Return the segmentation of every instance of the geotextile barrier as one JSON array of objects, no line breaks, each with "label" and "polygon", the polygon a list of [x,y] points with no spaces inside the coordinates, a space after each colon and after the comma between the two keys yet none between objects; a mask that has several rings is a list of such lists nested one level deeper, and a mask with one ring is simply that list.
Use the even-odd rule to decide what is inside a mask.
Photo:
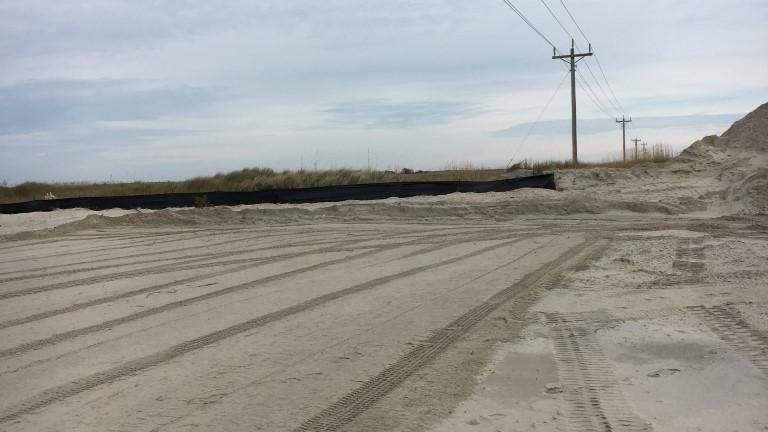
[{"label": "geotextile barrier", "polygon": [[67,198],[48,200],[39,200],[7,204],[0,204],[0,214],[13,214],[75,208],[82,208],[94,210],[104,210],[113,208],[130,209],[159,209],[175,207],[190,207],[271,203],[303,203],[334,202],[350,200],[373,200],[394,197],[433,196],[461,192],[483,193],[488,192],[503,192],[523,188],[535,188],[556,189],[554,174],[541,175],[483,182],[444,181],[436,182],[399,182],[317,187],[292,189],[279,189],[245,192],[221,192],[179,193],[121,196],[89,197]]}]

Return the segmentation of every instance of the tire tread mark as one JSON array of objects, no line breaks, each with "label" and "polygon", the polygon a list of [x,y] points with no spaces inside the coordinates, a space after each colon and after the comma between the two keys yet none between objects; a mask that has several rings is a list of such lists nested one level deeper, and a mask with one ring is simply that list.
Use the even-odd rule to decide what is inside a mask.
[{"label": "tire tread mark", "polygon": [[[200,295],[166,304],[89,326],[55,334],[48,337],[28,342],[9,348],[0,351],[0,358],[5,358],[59,343],[72,339],[115,327],[133,321],[162,313],[181,307],[248,289],[326,267],[376,254],[402,246],[402,244],[393,244],[377,249],[373,249],[351,256],[347,256],[276,274]],[[33,318],[37,320],[41,314],[37,314],[30,317],[20,319],[9,323],[18,325],[28,322]],[[96,301],[92,301],[85,304],[79,304],[64,309],[73,309],[77,310],[94,305]],[[344,247],[338,247],[313,252],[312,254],[344,251]],[[224,270],[218,273],[225,273],[254,267],[251,264],[242,267]],[[114,301],[115,297],[125,298],[129,292],[110,297],[108,301]],[[449,245],[458,244],[462,240],[453,240]],[[165,285],[171,286],[181,283],[176,281]],[[425,248],[423,254],[431,252],[431,248]],[[46,313],[51,316],[59,310]],[[151,291],[159,290],[155,285]],[[97,299],[104,303],[104,299]],[[522,240],[517,238],[514,242]],[[140,290],[146,292],[147,288]],[[137,294],[130,292],[131,296]]]},{"label": "tire tread mark", "polygon": [[729,305],[720,305],[718,306],[690,306],[686,308],[701,319],[719,338],[749,361],[764,374],[768,376],[768,335],[756,329],[743,318],[738,310]]},{"label": "tire tread mark", "polygon": [[563,387],[562,400],[568,431],[598,431],[602,432],[619,431],[652,431],[651,425],[635,413],[626,401],[606,357],[603,353],[595,334],[594,328],[583,322],[569,322],[567,315],[556,313],[546,313],[546,318],[550,328],[550,337],[553,345],[560,381]]},{"label": "tire tread mark", "polygon": [[583,249],[594,245],[595,240],[587,240],[569,249],[553,260],[528,274],[517,282],[503,289],[456,319],[446,326],[433,332],[431,336],[422,343],[406,353],[395,362],[314,416],[303,422],[295,431],[301,432],[332,431],[339,430],[398,386],[414,373],[433,360],[450,345],[464,335],[475,325],[501,305],[529,292],[555,278],[565,269],[565,264],[573,259],[572,255]]},{"label": "tire tread mark", "polygon": [[[233,227],[225,229],[207,229],[187,230],[176,233],[160,233],[156,234],[152,233],[125,237],[121,240],[132,239],[139,239],[131,242],[96,248],[88,248],[55,253],[43,256],[35,256],[34,259],[46,259],[82,253],[88,253],[110,251],[116,251],[131,248],[151,247],[161,244],[171,243],[180,241],[197,240],[207,237],[213,237],[224,234],[251,233],[268,232],[265,230],[256,230],[248,228],[240,228]],[[173,238],[162,240],[155,240],[154,237],[178,235],[186,235],[188,234],[195,234],[190,237],[177,238]],[[0,262],[2,264],[28,260],[31,257],[24,257]],[[49,240],[44,240],[39,242],[45,244]]]},{"label": "tire tread mark", "polygon": [[[134,258],[145,258],[149,256],[154,256],[167,254],[178,253],[177,249],[166,250],[153,252],[143,252],[120,256],[96,259],[87,261],[83,260],[73,263],[60,264],[1,273],[0,275],[6,278],[0,279],[0,283],[16,280],[32,279],[38,277],[48,277],[56,275],[74,273],[104,269],[109,267],[103,266],[77,269],[73,269],[51,272],[51,269],[63,268],[75,265],[97,264],[112,261]],[[215,246],[226,245],[252,240],[272,239],[281,236],[281,234],[266,235],[260,235],[233,239],[185,248],[184,252],[199,249],[208,249]],[[136,261],[128,263],[118,264],[113,264],[113,266],[121,266],[145,264],[162,260],[168,260],[190,258],[194,258],[200,256],[211,255],[210,254],[194,254],[177,257],[161,258],[152,260]],[[20,273],[25,274],[14,276],[8,276]]]},{"label": "tire tread mark", "polygon": [[693,282],[697,282],[701,280],[701,273],[705,270],[703,240],[703,238],[698,238],[679,239],[675,255],[675,259],[672,264],[673,268],[679,270],[688,275],[688,281]]},{"label": "tire tread mark", "polygon": [[[74,312],[88,307],[92,307],[143,294],[212,278],[277,262],[321,253],[336,252],[346,250],[360,241],[359,238],[343,242],[337,241],[326,242],[336,245],[332,247],[270,257],[226,261],[221,265],[233,265],[243,262],[247,264],[232,268],[228,268],[214,272],[133,290],[95,299],[88,301],[11,320],[0,322],[0,330],[52,317],[57,315]],[[440,234],[434,234],[401,243],[395,243],[377,247],[371,247],[379,252],[418,243],[425,240],[441,236]],[[459,242],[456,241],[441,244],[443,248]],[[405,234],[401,237],[409,237]]]},{"label": "tire tread mark", "polygon": [[[199,302],[248,289],[260,284],[265,284],[303,273],[311,271],[381,252],[381,250],[374,249],[355,255],[347,256],[276,274],[200,295],[166,304],[89,326],[55,334],[49,337],[25,343],[0,351],[0,359],[63,342],[70,339],[94,333],[140,319],[155,315]],[[229,272],[237,269],[229,269],[224,272]],[[241,269],[249,268],[253,266],[245,266]],[[321,253],[328,253],[327,249]]]},{"label": "tire tread mark", "polygon": [[[108,234],[104,233],[90,235],[78,234],[80,235],[67,234],[63,237],[38,240],[17,240],[22,242],[25,241],[28,243],[20,244],[9,244],[0,248],[0,252],[4,252],[29,246],[34,246],[40,244],[49,244],[67,241],[102,240],[132,240],[142,238],[157,237],[186,234],[192,232],[198,232],[202,230],[194,231],[168,232],[161,232],[155,233],[147,232],[140,234],[124,232],[120,233],[112,233]],[[12,236],[17,234],[9,234]],[[12,242],[15,240],[9,240]]]},{"label": "tire tread mark", "polygon": [[[281,248],[307,246],[343,241],[345,239],[329,240],[317,239],[289,244],[284,243],[276,246],[271,243],[257,248],[241,249],[234,251],[227,251],[192,254],[174,257],[158,258],[115,264],[108,264],[94,267],[71,269],[40,273],[19,275],[0,279],[0,284],[14,281],[35,279],[39,278],[65,275],[123,267],[168,261],[180,264],[203,261],[207,259],[215,259],[261,251]],[[188,248],[184,250],[205,249],[216,246],[227,245],[257,239],[261,237],[250,237],[239,239],[235,239]],[[92,264],[98,262],[173,253],[178,251],[171,250],[154,253],[138,254],[104,259],[86,263],[81,262],[76,264]],[[56,267],[69,266],[74,264],[64,264]],[[280,236],[276,235],[268,238]],[[173,265],[167,263],[163,265]]]},{"label": "tire tread mark", "polygon": [[157,366],[183,355],[203,348],[220,341],[306,311],[350,295],[360,293],[389,282],[429,270],[448,265],[516,243],[519,239],[502,242],[470,252],[466,254],[427,265],[415,267],[403,272],[378,278],[305,301],[199,337],[183,342],[161,351],[123,363],[113,367],[61,385],[48,389],[9,408],[0,412],[0,424],[6,423],[46,406],[94,388]]},{"label": "tire tread mark", "polygon": [[[0,293],[0,300],[16,297],[72,287],[80,285],[93,283],[108,282],[125,278],[139,277],[151,274],[159,274],[183,270],[205,267],[214,267],[220,265],[220,263],[231,264],[244,261],[236,261],[216,262],[194,265],[190,264],[205,261],[212,258],[214,259],[259,251],[292,247],[326,244],[343,241],[342,239],[334,240],[311,241],[285,245],[273,245],[246,250],[219,252],[215,256],[209,255],[184,261],[177,262],[172,265],[165,264],[105,275],[101,275],[61,282],[39,287],[28,288],[9,292]],[[356,237],[356,241],[368,241],[382,239],[379,237],[369,237],[361,239]],[[397,235],[396,237],[407,237],[417,234],[410,232]]]},{"label": "tire tread mark", "polygon": [[[246,250],[228,251],[182,261],[171,264],[163,264],[137,269],[59,282],[47,285],[4,292],[0,292],[0,301],[12,298],[69,288],[84,285],[108,282],[150,275],[205,268],[244,263],[262,260],[267,258],[243,258],[221,261],[205,262],[211,259],[220,259],[254,252],[291,247],[296,247],[339,243],[343,240],[326,240],[328,241],[311,242],[271,246]],[[361,241],[357,239],[348,243],[353,244]]]},{"label": "tire tread mark", "polygon": [[[153,240],[154,235],[142,235],[123,238],[122,240],[133,239],[140,239],[131,242],[97,248],[87,248],[80,250],[59,252],[43,256],[35,256],[36,259],[47,259],[70,255],[77,253],[87,252],[88,253],[119,250],[138,247],[149,246],[154,246],[158,244],[172,243],[173,242],[198,239],[204,237],[214,236],[222,233],[214,231],[209,234],[198,234],[207,230],[201,230],[197,231],[185,231],[178,234],[197,234],[191,237],[177,238],[162,240]],[[28,260],[31,257],[24,257],[15,259],[3,261],[0,264],[4,264]],[[40,242],[45,244],[45,241]]]}]

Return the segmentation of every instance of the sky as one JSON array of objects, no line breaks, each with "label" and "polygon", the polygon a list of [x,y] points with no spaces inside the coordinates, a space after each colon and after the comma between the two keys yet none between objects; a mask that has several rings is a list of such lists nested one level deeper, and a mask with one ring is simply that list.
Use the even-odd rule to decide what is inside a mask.
[{"label": "sky", "polygon": [[[284,169],[378,168],[442,169],[454,162],[494,168],[519,159],[565,159],[571,157],[568,65],[552,58],[552,47],[523,22],[502,0],[446,1],[421,0],[231,1],[224,2],[132,0],[0,1],[0,182],[173,180],[256,166]],[[560,52],[570,49],[570,37],[544,8],[548,5],[583,51],[589,45],[563,9],[565,3],[591,44],[601,67],[590,57],[578,64],[579,76],[589,84],[577,86],[580,159],[603,160],[620,154],[622,131],[613,118],[625,114],[632,117],[626,136],[681,149],[702,136],[721,133],[734,121],[768,100],[768,3],[764,0],[511,0]]]}]

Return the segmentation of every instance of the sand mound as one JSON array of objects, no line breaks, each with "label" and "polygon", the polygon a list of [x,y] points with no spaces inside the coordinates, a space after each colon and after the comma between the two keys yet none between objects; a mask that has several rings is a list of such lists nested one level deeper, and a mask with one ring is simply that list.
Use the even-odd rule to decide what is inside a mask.
[{"label": "sand mound", "polygon": [[742,180],[735,183],[727,192],[726,199],[739,203],[741,205],[738,213],[749,215],[768,215],[768,168],[762,168],[753,173]]},{"label": "sand mound", "polygon": [[725,132],[720,136],[708,136],[694,143],[683,151],[677,159],[681,161],[693,161],[701,158],[710,160],[716,153],[723,153],[727,156],[732,156],[744,152],[753,153],[761,155],[768,153],[768,102],[736,122]]},{"label": "sand mound", "polygon": [[736,205],[735,214],[768,214],[767,206],[768,200],[768,155],[768,102],[733,124],[722,136],[708,136],[694,143],[683,151],[671,167],[680,170],[686,170],[706,176],[711,176],[723,183],[722,198]]},{"label": "sand mound", "polygon": [[763,153],[768,151],[768,103],[765,103],[739,121],[735,122],[727,131],[722,134],[722,140],[728,140],[730,146]]}]

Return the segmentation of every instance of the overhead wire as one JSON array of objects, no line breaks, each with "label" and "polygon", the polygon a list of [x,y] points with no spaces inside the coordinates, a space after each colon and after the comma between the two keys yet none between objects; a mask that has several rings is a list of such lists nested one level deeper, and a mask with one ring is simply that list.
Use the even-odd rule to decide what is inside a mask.
[{"label": "overhead wire", "polygon": [[583,77],[580,73],[577,73],[576,81],[582,89],[582,90],[588,97],[596,108],[608,118],[612,120],[615,119],[613,115],[599,100],[595,94],[594,91],[589,84]]},{"label": "overhead wire", "polygon": [[595,56],[595,61],[600,71],[613,98],[623,114],[626,115],[626,113],[623,107],[618,99],[615,94],[611,86],[601,65],[598,56]]},{"label": "overhead wire", "polygon": [[[589,63],[585,61],[584,63],[593,79],[598,89],[616,112],[622,113],[624,111],[614,103],[610,96],[606,92],[601,84],[599,79],[596,76],[589,65]],[[559,26],[571,39],[575,41],[575,39],[573,35],[562,22],[550,7],[546,0],[539,0],[547,10],[550,15],[556,22]],[[578,44],[574,42],[576,47],[581,50]],[[579,26],[578,28],[584,37],[584,35]],[[585,36],[584,38],[587,42],[591,44]],[[569,11],[568,12],[569,16],[572,16]]]},{"label": "overhead wire", "polygon": [[552,16],[563,31],[573,40],[574,38],[573,36],[562,23],[546,2],[545,0],[540,0],[541,2],[548,11],[551,16]]},{"label": "overhead wire", "polygon": [[[617,109],[618,112],[624,113],[624,110],[617,98],[595,53],[593,55],[603,78],[613,98],[612,100],[602,87],[600,81],[586,62],[585,64],[596,85],[613,109]],[[578,69],[576,81],[581,88],[596,108],[607,117],[613,120],[614,116],[600,99],[601,99],[594,91],[587,80]],[[502,0],[506,5],[516,13],[521,20],[525,23],[542,39],[553,48],[556,54],[562,55],[562,53],[552,41],[540,30],[513,4],[511,0]],[[528,138],[533,130],[539,122],[542,116],[560,89],[568,73],[566,73],[555,91],[539,115],[517,147],[508,165],[512,163],[520,147]],[[545,7],[561,28],[571,39],[575,41],[575,39],[571,33],[545,1],[546,0],[540,0]],[[591,47],[591,43],[565,4],[563,0],[559,1],[584,39]]]},{"label": "overhead wire", "polygon": [[624,114],[624,110],[618,105],[614,101],[606,92],[603,85],[602,85],[590,66],[589,62],[585,61],[584,64],[586,66],[587,70],[593,79],[601,93],[614,110],[619,113]]},{"label": "overhead wire", "polygon": [[[612,98],[606,93],[601,84],[587,62],[585,64],[596,84],[598,88],[613,107],[613,108],[625,115],[625,111],[615,94],[600,63],[596,53],[593,56]],[[515,6],[511,0],[502,0],[505,4],[517,14],[530,28],[559,54],[562,54],[555,44],[525,16],[520,9]],[[581,35],[591,46],[591,42],[563,0],[559,0],[561,4]],[[561,28],[571,39],[575,39],[571,33],[560,20],[545,0],[540,0],[545,7]],[[587,80],[582,77],[583,82],[588,85]],[[600,98],[595,95],[596,100]],[[601,110],[605,111],[604,106]]]},{"label": "overhead wire", "polygon": [[[512,156],[509,161],[508,166],[512,164],[521,146],[525,143],[532,132],[541,120],[541,118],[552,102],[565,81],[565,79],[568,75],[568,71],[561,79],[556,89],[539,114],[531,126],[522,140],[518,143]],[[506,5],[516,13],[521,20],[527,24],[530,28],[559,54],[561,53],[555,44],[540,31],[510,0],[502,0]]]},{"label": "overhead wire", "polygon": [[579,32],[586,41],[591,44],[591,43],[587,37],[584,32],[578,24],[574,17],[565,3],[564,0],[559,0],[561,4],[566,11],[571,20],[575,25]]},{"label": "overhead wire", "polygon": [[523,146],[539,123],[542,117],[551,104],[562,87],[562,86],[570,72],[569,71],[564,74],[555,90],[550,97],[538,115],[533,123],[531,124],[523,138],[516,144],[515,149],[512,156],[506,166],[511,166],[513,163],[521,147]]},{"label": "overhead wire", "polygon": [[514,4],[512,4],[511,0],[501,0],[510,8],[535,32],[544,40],[551,46],[556,49],[557,49],[555,45],[526,17]]},{"label": "overhead wire", "polygon": [[[601,64],[598,56],[596,52],[593,57],[604,80],[608,89],[612,96],[621,113],[626,115],[625,110],[616,96]],[[581,35],[588,44],[592,45],[591,41],[590,41],[570,10],[567,6],[564,0],[559,0],[559,1],[575,26]]]}]

